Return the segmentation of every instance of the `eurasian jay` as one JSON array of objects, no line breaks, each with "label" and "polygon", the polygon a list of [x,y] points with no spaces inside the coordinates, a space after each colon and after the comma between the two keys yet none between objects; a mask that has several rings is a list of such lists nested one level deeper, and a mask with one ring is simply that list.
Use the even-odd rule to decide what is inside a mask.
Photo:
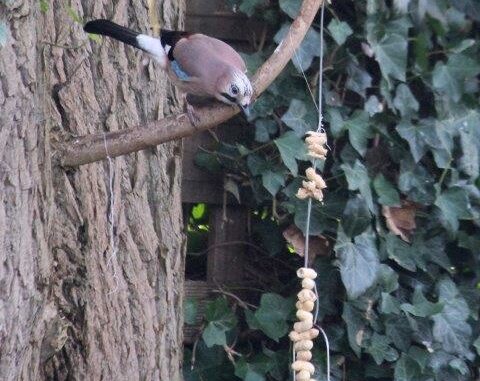
[{"label": "eurasian jay", "polygon": [[[179,31],[161,30],[160,39],[142,34],[114,23],[108,20],[99,19],[85,23],[84,30],[89,33],[108,36],[146,52],[153,56],[175,85],[184,93],[204,97],[212,97],[230,105],[238,105],[248,117],[253,92],[252,86],[246,74],[246,65],[242,58],[231,46],[220,40],[198,33],[193,34]],[[195,125],[192,107],[187,104],[190,119]]]}]

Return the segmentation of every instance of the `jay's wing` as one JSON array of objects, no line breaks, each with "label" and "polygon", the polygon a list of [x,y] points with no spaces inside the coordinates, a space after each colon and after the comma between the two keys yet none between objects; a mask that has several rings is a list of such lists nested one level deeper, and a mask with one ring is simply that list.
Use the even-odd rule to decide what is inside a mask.
[{"label": "jay's wing", "polygon": [[231,72],[232,67],[245,73],[246,69],[244,61],[238,53],[231,47],[227,44],[221,41],[202,34],[193,34],[188,36],[178,39],[176,43],[169,51],[169,58],[173,58],[171,65],[172,69],[178,68],[189,78],[188,80],[196,83],[197,91],[211,95],[216,94],[219,79],[226,73]]},{"label": "jay's wing", "polygon": [[167,69],[169,60],[171,69],[180,81],[195,82],[199,92],[210,94],[215,94],[215,87],[220,76],[234,68],[244,72],[246,71],[245,63],[239,54],[231,47],[223,41],[201,34],[192,34],[185,32],[162,30],[160,39],[137,32],[107,20],[98,19],[89,22],[83,27],[86,32],[108,36],[150,53],[160,64],[163,69]]},{"label": "jay's wing", "polygon": [[195,76],[202,77],[205,71],[211,71],[219,68],[219,66],[231,66],[243,72],[247,70],[244,62],[240,55],[230,46],[223,41],[201,34],[192,34],[190,35],[184,35],[176,40],[169,53],[169,58],[175,60],[183,68],[185,72],[190,73]]}]

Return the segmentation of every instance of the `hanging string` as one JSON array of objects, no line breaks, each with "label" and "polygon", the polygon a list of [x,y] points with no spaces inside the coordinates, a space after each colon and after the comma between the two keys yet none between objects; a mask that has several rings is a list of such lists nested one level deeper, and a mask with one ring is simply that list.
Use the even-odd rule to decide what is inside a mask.
[{"label": "hanging string", "polygon": [[110,201],[108,217],[109,231],[109,244],[111,253],[107,261],[107,268],[112,264],[113,272],[113,277],[116,283],[115,289],[109,292],[109,294],[115,293],[118,289],[118,277],[116,271],[116,266],[112,261],[116,258],[118,250],[117,246],[115,242],[115,204],[114,185],[113,162],[112,158],[109,154],[107,145],[106,135],[104,131],[103,136],[104,146],[108,163],[109,189],[109,197]]},{"label": "hanging string", "polygon": [[[311,97],[316,109],[318,112],[318,123],[316,131],[319,132],[324,132],[323,125],[323,79],[324,57],[324,23],[325,1],[323,1],[321,6],[320,23],[320,55],[319,60],[318,105],[316,101],[304,71],[299,61],[298,56],[296,51],[294,51],[294,57],[305,81]],[[309,196],[307,204],[307,214],[305,232],[304,268],[309,266],[309,242],[312,208],[312,198]],[[328,337],[325,331],[321,327],[317,325],[325,341],[327,358],[327,381],[330,381],[331,368],[330,361],[330,347]],[[315,283],[314,291],[317,298],[315,305],[315,313],[313,322],[316,324],[319,314],[318,290]],[[313,168],[316,170],[317,166],[317,159],[314,159],[312,163]],[[295,381],[295,371],[293,371],[293,380]],[[293,352],[293,360],[295,360],[295,355]]]},{"label": "hanging string", "polygon": [[[318,119],[317,132],[323,132],[323,66],[324,46],[323,48],[324,26],[324,1],[321,6],[320,25],[320,48],[319,79],[318,102]],[[312,198],[309,197],[307,207],[307,216],[305,232],[305,244],[304,267],[308,267],[309,257],[309,241],[312,207]],[[315,170],[317,166],[317,159],[314,159],[312,164]],[[308,81],[307,84],[308,87]]]}]

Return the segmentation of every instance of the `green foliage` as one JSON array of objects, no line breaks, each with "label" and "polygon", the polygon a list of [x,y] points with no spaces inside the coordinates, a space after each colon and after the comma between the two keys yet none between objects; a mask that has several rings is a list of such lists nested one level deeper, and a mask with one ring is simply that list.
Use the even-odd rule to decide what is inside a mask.
[{"label": "green foliage", "polygon": [[339,259],[339,266],[342,280],[349,297],[353,299],[357,298],[364,293],[368,288],[372,286],[376,279],[379,267],[379,262],[377,250],[373,235],[369,233],[364,233],[355,237],[355,244],[340,231],[337,240],[335,250]]},{"label": "green foliage", "polygon": [[[310,233],[327,237],[333,252],[314,261],[318,273],[319,317],[330,338],[333,360],[332,380],[463,381],[479,378],[480,330],[479,317],[480,285],[480,84],[480,2],[471,0],[368,0],[361,2],[338,0],[327,7],[325,24],[324,121],[331,149],[325,162],[316,163],[327,183],[324,202],[313,202]],[[253,294],[246,298],[256,306],[242,304],[237,300],[220,298],[208,304],[202,337],[196,349],[196,366],[190,370],[191,349],[186,350],[185,372],[187,380],[218,380],[283,381],[289,379],[290,345],[287,334],[294,321],[293,300],[300,287],[294,272],[304,261],[291,253],[281,233],[292,224],[305,231],[308,204],[294,196],[310,163],[303,141],[305,133],[317,127],[317,113],[302,74],[303,69],[310,84],[317,83],[320,36],[317,18],[291,63],[256,102],[250,122],[250,132],[235,146],[220,142],[215,153],[199,153],[196,163],[219,175],[225,172],[236,186],[228,185],[253,211],[251,231],[257,249],[250,257],[262,274],[261,281],[252,283]],[[232,0],[242,12],[264,19],[274,33],[274,42],[245,59],[252,71],[281,43],[301,4],[300,0],[261,1],[257,0]],[[408,228],[409,243],[391,231],[392,223],[402,227],[401,216],[388,225],[381,211],[388,207],[401,208],[407,200],[414,207],[416,228]],[[313,378],[325,381],[325,353],[322,340],[315,340],[314,360],[317,371]],[[187,320],[192,322],[197,313],[190,301],[186,303]],[[223,344],[240,353],[233,364]],[[313,98],[319,95],[313,87]]]},{"label": "green foliage", "polygon": [[208,323],[203,332],[202,337],[207,347],[211,347],[215,345],[220,345],[222,346],[227,344],[226,334],[235,327],[237,320],[236,316],[233,313],[228,306],[225,298],[218,298],[213,301],[208,303],[205,314],[205,318]]},{"label": "green foliage", "polygon": [[287,319],[293,310],[293,303],[279,295],[267,293],[262,295],[260,305],[256,312],[254,314],[249,320],[250,328],[257,329],[261,329],[267,336],[276,341],[287,333],[289,326],[287,323]]}]

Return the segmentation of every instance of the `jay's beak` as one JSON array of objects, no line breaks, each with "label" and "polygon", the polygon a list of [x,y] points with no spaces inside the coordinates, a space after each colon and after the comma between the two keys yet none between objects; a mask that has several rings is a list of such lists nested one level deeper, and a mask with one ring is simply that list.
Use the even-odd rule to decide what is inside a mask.
[{"label": "jay's beak", "polygon": [[248,104],[244,104],[246,105],[239,105],[245,116],[247,119],[250,115],[251,111],[250,105]]}]

